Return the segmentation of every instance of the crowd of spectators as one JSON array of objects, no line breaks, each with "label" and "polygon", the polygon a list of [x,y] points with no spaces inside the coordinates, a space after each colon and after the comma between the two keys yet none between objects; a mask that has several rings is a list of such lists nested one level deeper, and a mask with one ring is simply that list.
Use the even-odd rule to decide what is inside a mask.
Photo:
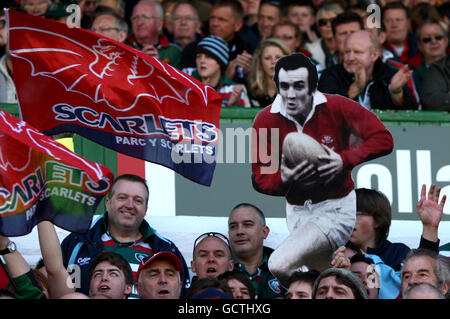
[{"label": "crowd of spectators", "polygon": [[[187,73],[217,90],[223,97],[222,107],[266,107],[276,99],[277,89],[273,76],[276,59],[293,52],[300,52],[309,57],[317,69],[319,77],[318,91],[339,94],[355,100],[368,109],[425,110],[450,110],[450,66],[448,42],[450,9],[449,2],[410,1],[406,2],[384,1],[377,4],[380,9],[373,14],[365,10],[369,2],[351,0],[311,1],[200,0],[196,1],[110,0],[21,0],[20,4],[12,0],[3,7],[21,10],[29,14],[63,22],[70,13],[65,8],[76,3],[81,9],[81,27],[128,45]],[[60,245],[52,223],[42,222],[38,227],[42,262],[32,270],[18,251],[10,247],[11,240],[0,235],[0,245],[10,278],[9,288],[0,291],[0,297],[21,298],[104,298],[113,299],[136,298],[233,298],[237,299],[304,298],[340,298],[363,299],[428,298],[441,299],[449,297],[450,275],[449,259],[439,254],[438,228],[446,199],[439,201],[439,191],[432,186],[427,194],[424,188],[416,210],[424,228],[419,247],[413,250],[401,243],[391,243],[387,240],[391,216],[389,201],[375,190],[358,189],[356,224],[349,242],[335,251],[329,269],[321,272],[314,269],[299,269],[282,285],[269,270],[267,263],[273,249],[263,245],[270,231],[261,208],[248,203],[240,203],[229,213],[228,235],[212,232],[201,234],[193,244],[192,260],[190,268],[173,242],[160,236],[144,219],[147,208],[148,190],[144,180],[128,175],[117,178],[106,202],[107,213],[94,223],[87,235],[70,234]],[[0,15],[0,103],[16,103],[11,59],[8,54],[5,16],[3,11]],[[69,285],[68,270],[75,260],[81,260],[81,288]],[[120,212],[126,209],[136,211],[132,218],[124,218]],[[137,250],[143,258],[131,262]]]},{"label": "crowd of spectators", "polygon": [[231,210],[228,219],[228,235],[210,231],[197,237],[192,246],[192,259],[189,272],[185,259],[174,243],[158,234],[144,219],[148,205],[148,189],[145,180],[135,175],[122,175],[116,178],[106,201],[106,213],[96,220],[87,234],[71,233],[60,243],[52,223],[46,220],[38,224],[39,245],[43,259],[32,269],[15,245],[12,238],[0,236],[0,253],[5,261],[0,270],[6,271],[9,282],[0,291],[0,298],[39,299],[53,298],[74,299],[125,299],[132,298],[157,299],[368,299],[444,299],[449,297],[450,279],[450,258],[439,253],[444,246],[439,246],[438,230],[446,199],[440,196],[441,188],[432,185],[428,190],[423,186],[417,208],[418,216],[422,224],[419,247],[414,250],[402,243],[393,243],[387,240],[391,221],[391,209],[388,199],[379,191],[368,189],[357,189],[357,217],[353,232],[347,244],[337,249],[328,268],[321,271],[302,267],[295,271],[283,285],[268,269],[268,260],[274,250],[263,243],[271,231],[262,209],[250,203],[240,203]]},{"label": "crowd of spectators", "polygon": [[[66,9],[73,4],[79,5],[81,15],[80,26],[138,49],[193,76],[217,90],[224,98],[223,107],[266,107],[275,99],[276,91],[271,79],[269,55],[275,58],[293,52],[300,52],[310,57],[317,68],[320,78],[319,90],[323,93],[337,93],[353,99],[369,109],[422,110],[450,110],[450,98],[448,30],[450,7],[447,1],[382,1],[374,3],[363,0],[285,1],[249,0],[201,0],[193,1],[177,0],[144,1],[104,0],[7,0],[3,7],[19,9],[29,14],[63,22],[72,11]],[[3,12],[0,18],[0,45],[2,49],[0,63],[0,103],[17,103],[12,78],[12,64],[6,51],[7,35]],[[201,56],[221,62],[214,76],[202,76]],[[369,31],[374,37],[360,37],[347,40],[349,34],[362,29]],[[265,51],[278,51],[267,55],[267,60],[263,59]],[[201,42],[204,37],[215,41]],[[224,55],[217,60],[217,51]]]}]

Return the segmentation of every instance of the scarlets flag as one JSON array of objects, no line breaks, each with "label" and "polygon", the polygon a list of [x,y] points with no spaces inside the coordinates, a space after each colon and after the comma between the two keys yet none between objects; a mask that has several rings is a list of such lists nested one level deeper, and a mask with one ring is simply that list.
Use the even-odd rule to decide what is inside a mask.
[{"label": "scarlets flag", "polygon": [[14,77],[22,119],[48,135],[64,132],[74,132],[102,145],[127,155],[163,165],[198,183],[210,186],[214,172],[219,139],[219,122],[221,106],[221,96],[213,89],[175,68],[128,46],[89,31],[54,21],[9,10],[7,16],[9,35],[9,48],[13,63]]},{"label": "scarlets flag", "polygon": [[48,220],[60,227],[69,231],[81,233],[88,231],[93,216],[99,203],[109,190],[113,180],[113,174],[109,169],[99,164],[91,162],[79,156],[51,138],[44,135],[34,128],[6,112],[0,110],[0,234],[6,236],[20,236],[30,233],[33,227],[42,220]]}]

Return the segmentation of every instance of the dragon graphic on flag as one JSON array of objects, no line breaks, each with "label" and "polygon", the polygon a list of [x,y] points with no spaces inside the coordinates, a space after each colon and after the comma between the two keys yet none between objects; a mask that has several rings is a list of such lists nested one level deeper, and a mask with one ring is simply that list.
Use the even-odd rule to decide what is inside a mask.
[{"label": "dragon graphic on flag", "polygon": [[7,16],[9,35],[9,49],[13,61],[14,77],[22,118],[42,132],[49,135],[65,132],[77,133],[106,147],[131,156],[163,165],[198,183],[210,185],[213,175],[218,142],[221,97],[216,91],[177,69],[130,47],[92,32],[53,21],[9,10]]},{"label": "dragon graphic on flag", "polygon": [[0,234],[7,236],[21,236],[29,233],[35,225],[44,220],[50,220],[56,225],[67,230],[82,233],[87,231],[97,207],[112,185],[113,175],[109,169],[101,165],[87,160],[72,152],[64,146],[8,113],[0,110]]}]

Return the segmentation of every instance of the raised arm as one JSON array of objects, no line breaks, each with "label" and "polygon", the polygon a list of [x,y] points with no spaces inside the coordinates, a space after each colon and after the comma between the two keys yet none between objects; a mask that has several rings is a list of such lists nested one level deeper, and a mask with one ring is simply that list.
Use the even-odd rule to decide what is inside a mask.
[{"label": "raised arm", "polygon": [[56,233],[54,226],[50,221],[42,221],[38,226],[39,241],[41,252],[48,275],[48,280],[52,298],[59,298],[67,294],[76,291],[70,276],[63,264],[62,254],[59,240]]},{"label": "raised arm", "polygon": [[[12,278],[16,278],[27,273],[31,270],[30,266],[20,253],[16,249],[16,251],[5,254],[3,256],[6,265],[8,269],[8,273],[10,274]],[[6,249],[10,239],[1,235],[0,236],[0,250]]]},{"label": "raised arm", "polygon": [[421,192],[420,199],[417,204],[417,209],[419,217],[422,223],[423,227],[422,237],[427,240],[435,243],[439,243],[438,234],[438,228],[442,217],[443,211],[444,206],[446,201],[446,195],[443,195],[441,201],[439,202],[441,188],[433,184],[430,187],[427,195],[426,190],[426,186],[425,183],[422,187]]}]

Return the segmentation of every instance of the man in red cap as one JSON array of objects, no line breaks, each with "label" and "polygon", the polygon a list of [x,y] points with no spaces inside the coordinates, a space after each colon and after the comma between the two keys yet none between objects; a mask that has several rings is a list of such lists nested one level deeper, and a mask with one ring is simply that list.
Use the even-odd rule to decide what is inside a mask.
[{"label": "man in red cap", "polygon": [[143,259],[139,267],[136,287],[138,292],[142,299],[180,299],[181,289],[183,285],[180,276],[180,271],[182,266],[181,262],[177,256],[170,252],[162,251]]}]

